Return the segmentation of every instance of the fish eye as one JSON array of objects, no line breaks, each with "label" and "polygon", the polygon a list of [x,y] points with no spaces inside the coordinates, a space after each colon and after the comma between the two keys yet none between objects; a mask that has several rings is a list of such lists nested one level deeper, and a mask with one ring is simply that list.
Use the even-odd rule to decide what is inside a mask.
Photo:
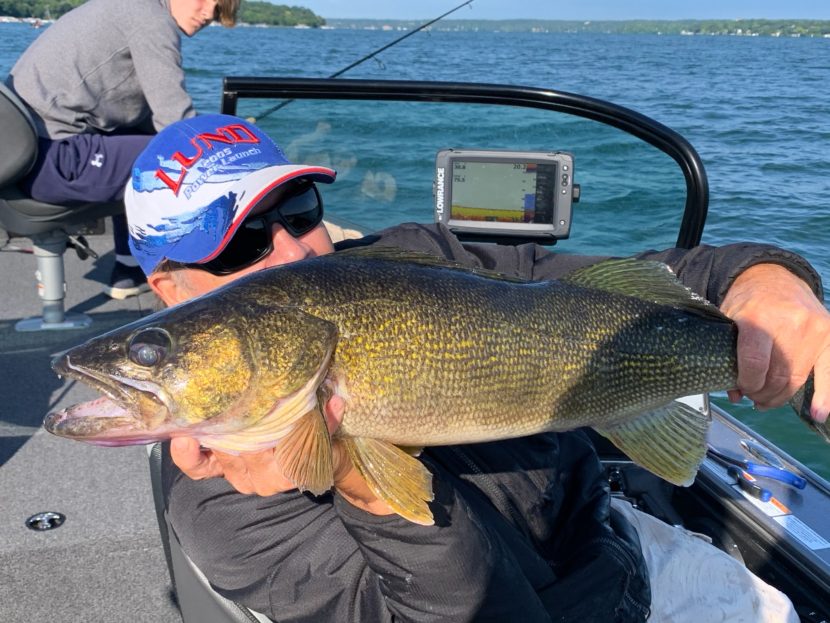
[{"label": "fish eye", "polygon": [[131,361],[136,364],[145,367],[152,367],[157,365],[165,359],[172,346],[172,339],[166,331],[155,328],[150,328],[138,332],[131,338],[128,347],[128,355]]}]

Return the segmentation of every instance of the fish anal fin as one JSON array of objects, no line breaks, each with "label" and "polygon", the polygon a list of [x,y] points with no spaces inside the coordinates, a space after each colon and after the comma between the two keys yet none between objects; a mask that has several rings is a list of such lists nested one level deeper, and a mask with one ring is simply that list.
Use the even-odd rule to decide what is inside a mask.
[{"label": "fish anal fin", "polygon": [[350,459],[373,493],[399,515],[412,522],[423,525],[434,525],[434,520],[428,503],[433,500],[432,483],[432,475],[426,467],[409,453],[390,443],[370,438],[342,437],[341,439]]},{"label": "fish anal fin", "polygon": [[333,470],[331,441],[324,417],[318,407],[304,414],[294,425],[292,429],[280,442],[274,450],[275,456],[287,478],[291,480],[301,490],[307,490],[316,495],[324,493],[333,486]]},{"label": "fish anal fin", "polygon": [[650,412],[623,424],[606,428],[595,427],[598,432],[607,438],[639,465],[675,485],[688,486],[693,483],[698,470],[706,455],[707,435],[711,420],[709,413],[701,411],[684,403],[675,401],[664,407]]}]

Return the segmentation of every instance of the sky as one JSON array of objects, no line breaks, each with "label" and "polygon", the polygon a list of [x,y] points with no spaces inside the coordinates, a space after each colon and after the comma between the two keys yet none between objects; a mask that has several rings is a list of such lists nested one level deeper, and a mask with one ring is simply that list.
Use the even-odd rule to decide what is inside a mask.
[{"label": "sky", "polygon": [[[666,20],[685,19],[791,18],[796,19],[830,19],[830,0],[697,0],[693,3],[682,0],[526,0],[519,2],[513,0],[474,0],[471,7],[465,7],[452,14],[448,19],[532,19],[599,20],[648,19]],[[324,18],[416,19],[426,21],[435,18],[461,4],[461,0],[296,0],[296,4],[306,7]]]}]

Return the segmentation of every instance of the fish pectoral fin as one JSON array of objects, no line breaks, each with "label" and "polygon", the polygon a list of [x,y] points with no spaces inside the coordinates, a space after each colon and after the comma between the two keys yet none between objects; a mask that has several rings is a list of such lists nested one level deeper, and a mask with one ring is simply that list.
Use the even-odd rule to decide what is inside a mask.
[{"label": "fish pectoral fin", "polygon": [[432,488],[432,475],[426,467],[409,453],[390,443],[370,438],[342,437],[342,441],[352,462],[373,493],[390,507],[394,512],[408,520],[421,525],[434,525],[434,520],[428,503],[434,499]]},{"label": "fish pectoral fin", "polygon": [[323,415],[318,406],[299,419],[288,434],[280,442],[274,451],[276,459],[280,464],[285,476],[293,482],[302,491],[307,490],[316,495],[320,495],[333,487],[333,468],[331,438]]},{"label": "fish pectoral fin", "polygon": [[684,403],[676,401],[621,425],[608,428],[594,428],[601,434],[610,440],[636,463],[660,477],[676,485],[688,486],[693,483],[698,470],[706,455],[706,439],[711,420],[709,412],[703,412]]}]

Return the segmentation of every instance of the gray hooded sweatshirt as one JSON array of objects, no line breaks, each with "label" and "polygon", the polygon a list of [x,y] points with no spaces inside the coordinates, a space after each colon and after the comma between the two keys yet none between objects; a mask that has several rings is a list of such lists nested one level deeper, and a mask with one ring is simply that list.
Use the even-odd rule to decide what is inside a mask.
[{"label": "gray hooded sweatshirt", "polygon": [[120,131],[148,132],[195,115],[192,101],[185,89],[182,64],[180,31],[169,10],[167,0],[90,0],[63,16],[41,34],[20,57],[5,82],[27,104],[34,116],[39,136],[54,140],[82,133],[105,133]]}]

